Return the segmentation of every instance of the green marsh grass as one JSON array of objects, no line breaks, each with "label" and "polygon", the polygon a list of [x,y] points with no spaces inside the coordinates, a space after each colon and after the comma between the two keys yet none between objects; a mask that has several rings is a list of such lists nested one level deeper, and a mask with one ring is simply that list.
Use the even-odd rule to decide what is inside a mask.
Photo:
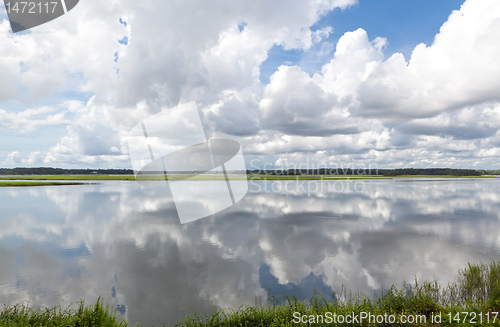
[{"label": "green marsh grass", "polygon": [[67,182],[19,182],[15,181],[17,182],[0,182],[0,187],[21,187],[42,186],[59,186],[78,185],[88,185],[88,183]]},{"label": "green marsh grass", "polygon": [[106,180],[118,180],[122,181],[131,180],[135,180],[134,175],[17,175],[13,176],[0,176],[0,180],[59,180],[64,181],[68,180],[75,181],[89,180],[93,181]]},{"label": "green marsh grass", "polygon": [[41,307],[35,309],[31,308],[27,305],[6,306],[0,314],[0,327],[28,327],[32,326],[67,327],[99,326],[106,327],[126,327],[128,322],[118,319],[116,314],[113,309],[103,303],[100,297],[96,303],[92,305],[86,305],[82,300],[75,305],[63,309],[60,305],[50,309]]}]

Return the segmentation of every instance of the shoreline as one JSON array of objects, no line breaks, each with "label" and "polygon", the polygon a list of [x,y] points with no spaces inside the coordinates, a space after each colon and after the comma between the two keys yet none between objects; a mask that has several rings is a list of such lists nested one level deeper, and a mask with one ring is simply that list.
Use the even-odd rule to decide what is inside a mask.
[{"label": "shoreline", "polygon": [[[424,179],[498,179],[500,176],[485,175],[479,176],[463,176],[441,175],[411,175],[393,176],[371,175],[263,175],[249,174],[246,180],[251,181],[309,180],[321,180],[325,181],[338,180],[390,180],[403,178]],[[22,181],[136,181],[134,175],[28,175],[10,175],[8,176],[0,176],[0,185],[9,181],[16,181],[10,183],[24,183]],[[177,181],[181,180],[192,181],[224,181],[225,177],[221,174],[201,174],[192,176],[179,174],[171,176],[171,181]],[[168,179],[162,175],[142,175],[139,181],[163,181]],[[229,180],[234,181],[245,181],[244,174],[228,174]],[[72,184],[65,184],[66,185],[87,185],[84,183]],[[37,186],[42,182],[33,182],[33,186]],[[18,185],[21,186],[31,186],[29,185]]]},{"label": "shoreline", "polygon": [[71,182],[48,182],[44,181],[34,182],[17,182],[19,181],[12,182],[8,182],[0,181],[0,187],[27,187],[48,186],[64,186],[85,185],[94,185],[97,183],[91,183]]}]

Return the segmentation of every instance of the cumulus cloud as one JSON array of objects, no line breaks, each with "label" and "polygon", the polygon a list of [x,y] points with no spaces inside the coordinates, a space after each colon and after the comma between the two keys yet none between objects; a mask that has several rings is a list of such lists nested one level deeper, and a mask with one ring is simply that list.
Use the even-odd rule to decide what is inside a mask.
[{"label": "cumulus cloud", "polygon": [[[294,160],[294,152],[307,152],[325,160],[336,154],[338,160],[371,160],[392,167],[409,164],[419,166],[437,165],[458,166],[495,166],[495,161],[480,157],[485,153],[496,154],[499,120],[496,113],[500,96],[497,76],[500,72],[498,33],[500,7],[496,1],[467,1],[460,10],[452,13],[431,45],[420,44],[414,50],[408,63],[399,52],[385,59],[383,51],[388,40],[381,38],[369,40],[366,31],[360,29],[345,34],[339,39],[332,60],[324,65],[320,73],[311,76],[298,67],[282,66],[271,78],[264,90],[260,105],[263,129],[278,131],[272,139],[267,138],[263,144],[250,146],[252,153],[276,154],[282,159]],[[310,137],[335,135],[326,139],[316,139]],[[300,134],[304,137],[289,137]]]},{"label": "cumulus cloud", "polygon": [[[109,148],[122,150],[115,138],[121,137],[116,126],[126,130],[148,116],[180,102],[196,100],[205,110],[219,106],[220,110],[207,113],[207,123],[224,133],[243,135],[255,133],[259,128],[255,102],[261,92],[259,65],[267,59],[267,50],[277,43],[287,49],[307,49],[331,33],[331,27],[313,31],[309,28],[323,15],[334,8],[345,8],[355,3],[355,0],[304,2],[285,2],[277,0],[266,3],[247,2],[185,3],[170,3],[142,4],[135,1],[125,1],[101,4],[91,2],[81,3],[76,14],[72,11],[59,19],[46,24],[44,28],[57,33],[37,34],[35,28],[31,34],[9,36],[7,20],[2,22],[2,43],[6,45],[3,49],[1,65],[5,65],[3,102],[13,99],[31,103],[49,98],[58,92],[72,91],[94,93],[97,110],[110,121],[102,125],[110,127],[107,132],[95,125],[90,127],[77,116],[65,137],[49,151],[48,162],[58,163],[56,153],[67,153],[62,162],[74,155],[73,162],[80,161],[82,152],[87,161],[93,161],[91,157],[106,155]],[[110,141],[113,145],[102,144],[102,140]],[[129,42],[120,42],[126,37]],[[17,89],[26,89],[24,94]],[[227,96],[228,92],[236,96]]]},{"label": "cumulus cloud", "polygon": [[401,54],[394,54],[387,60],[379,64],[366,80],[360,84],[357,99],[359,103],[358,114],[371,115],[388,119],[398,117],[432,117],[443,111],[455,109],[470,105],[475,105],[490,101],[499,101],[500,82],[496,77],[500,72],[500,46],[494,41],[500,37],[499,18],[500,6],[496,1],[466,1],[459,11],[454,11],[440,29],[432,45],[419,44],[414,50],[408,63]]},{"label": "cumulus cloud", "polygon": [[13,151],[15,152],[10,153],[5,161],[6,164],[18,164],[22,162],[21,156],[19,152],[17,151]]},{"label": "cumulus cloud", "polygon": [[10,112],[0,109],[0,127],[7,128],[20,133],[26,133],[36,131],[40,126],[61,125],[69,124],[70,120],[66,119],[65,114],[56,108],[52,107],[44,106],[42,107],[32,108],[17,112]]},{"label": "cumulus cloud", "polygon": [[257,97],[254,95],[246,100],[240,100],[236,94],[228,94],[228,100],[222,100],[218,103],[210,107],[206,114],[207,119],[213,122],[213,131],[221,132],[227,134],[241,136],[252,135],[257,133],[260,129],[260,125],[258,108]]},{"label": "cumulus cloud", "polygon": [[357,133],[357,128],[353,126],[347,126],[342,123],[343,117],[341,112],[331,112],[333,107],[337,104],[337,99],[335,95],[325,93],[309,76],[298,67],[293,67],[281,66],[277,72],[271,76],[271,81],[264,91],[263,99],[261,100],[260,107],[262,111],[262,122],[264,128],[277,130],[287,134],[317,135],[326,134],[335,134],[335,127],[353,133]]},{"label": "cumulus cloud", "polygon": [[44,155],[39,151],[32,151],[27,159],[23,159],[21,153],[17,151],[14,151],[9,154],[8,154],[6,159],[3,163],[7,165],[12,165],[19,166],[20,164],[28,166],[36,165],[40,165],[44,163]]},{"label": "cumulus cloud", "polygon": [[112,111],[104,107],[97,107],[94,103],[94,97],[86,103],[82,103],[77,101],[72,101],[65,103],[68,112],[77,116],[67,128],[67,134],[54,146],[47,151],[44,162],[52,165],[65,162],[77,163],[81,162],[102,164],[106,165],[109,162],[116,162],[122,164],[128,160],[128,151],[125,145],[125,132],[120,131],[118,126],[111,117]]},{"label": "cumulus cloud", "polygon": [[[381,37],[369,42],[366,32],[361,29],[347,33],[338,41],[333,59],[323,67],[321,74],[314,75],[311,81],[327,93],[345,101],[341,104],[353,115],[388,120],[405,117],[405,120],[421,117],[431,117],[446,111],[499,99],[498,91],[500,87],[497,77],[500,71],[500,64],[499,60],[500,48],[495,40],[499,37],[497,25],[499,8],[498,3],[491,1],[480,2],[468,1],[460,10],[452,13],[447,21],[442,27],[433,44],[429,46],[421,44],[416,47],[408,63],[401,54],[397,53],[384,61],[383,49],[387,41]],[[306,101],[310,92],[305,91],[299,92],[289,85],[284,85],[278,77],[282,73],[280,69],[266,88],[276,93],[281,92],[296,97],[300,97]],[[264,93],[262,111],[266,114],[266,95]],[[304,116],[311,113],[310,109],[303,105]],[[315,116],[321,121],[321,114]],[[307,74],[299,70],[297,74]]]},{"label": "cumulus cloud", "polygon": [[[500,141],[497,131],[500,120],[496,113],[499,101],[500,47],[498,43],[499,5],[496,1],[467,0],[459,11],[452,12],[431,45],[419,44],[408,61],[399,53],[385,57],[384,48],[390,40],[380,37],[369,39],[367,31],[360,29],[345,33],[335,45],[323,40],[334,32],[330,27],[311,30],[321,17],[335,8],[347,8],[357,2],[353,0],[286,1],[252,2],[163,2],[152,5],[129,0],[101,3],[85,2],[66,15],[45,25],[46,29],[58,32],[10,35],[7,21],[2,22],[0,65],[4,73],[0,90],[0,107],[11,100],[23,102],[31,108],[22,113],[6,108],[0,108],[1,126],[23,133],[36,132],[43,125],[67,125],[67,134],[57,143],[40,150],[47,164],[88,163],[127,166],[125,137],[129,129],[148,116],[183,102],[197,101],[208,136],[225,135],[237,138],[244,146],[243,150],[255,156],[267,155],[292,160],[304,153],[345,160],[372,160],[384,165],[395,166],[405,163],[429,165],[454,164],[446,152],[455,153],[456,164],[492,167]],[[332,56],[319,72],[311,76],[298,66],[283,65],[271,76],[269,84],[263,86],[260,81],[261,64],[267,59],[269,50],[275,45],[305,51],[308,58]],[[68,108],[68,100],[42,107],[37,104],[60,94],[76,94],[74,109]],[[314,44],[320,44],[316,53],[311,50]],[[85,105],[92,95],[91,106]]]}]

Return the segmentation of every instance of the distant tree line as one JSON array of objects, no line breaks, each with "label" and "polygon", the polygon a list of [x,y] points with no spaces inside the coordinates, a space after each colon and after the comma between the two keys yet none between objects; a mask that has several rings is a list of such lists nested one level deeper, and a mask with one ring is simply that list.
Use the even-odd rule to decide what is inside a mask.
[{"label": "distant tree line", "polygon": [[6,168],[0,168],[0,175],[91,175],[95,174],[102,175],[132,175],[134,170],[126,169],[67,169],[44,167],[39,167],[37,168],[14,168],[10,169]]},{"label": "distant tree line", "polygon": [[461,169],[439,168],[416,169],[414,168],[403,168],[405,169],[383,170],[378,171],[384,176],[393,176],[416,175],[437,175],[466,176],[479,176],[483,175],[482,171],[469,169]]},{"label": "distant tree line", "polygon": [[483,170],[484,175],[500,175],[500,170]]}]

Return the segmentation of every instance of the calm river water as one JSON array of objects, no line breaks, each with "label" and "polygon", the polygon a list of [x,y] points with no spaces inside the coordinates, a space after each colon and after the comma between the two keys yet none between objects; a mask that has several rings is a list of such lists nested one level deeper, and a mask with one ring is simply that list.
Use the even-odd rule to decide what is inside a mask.
[{"label": "calm river water", "polygon": [[406,280],[437,278],[444,283],[451,281],[468,262],[487,262],[498,257],[500,250],[500,179],[438,179],[426,180],[397,179],[391,180],[289,182],[250,182],[248,195],[233,207],[207,218],[181,225],[168,187],[143,185],[133,182],[103,182],[96,185],[0,189],[0,303],[16,303],[29,300],[32,305],[52,306],[59,303],[64,306],[81,298],[91,304],[101,295],[133,324],[139,320],[146,326],[163,322],[172,324],[193,310],[209,312],[215,307],[236,307],[265,300],[268,292],[292,294],[302,299],[310,297],[314,288],[327,295],[345,288],[370,294]]}]

